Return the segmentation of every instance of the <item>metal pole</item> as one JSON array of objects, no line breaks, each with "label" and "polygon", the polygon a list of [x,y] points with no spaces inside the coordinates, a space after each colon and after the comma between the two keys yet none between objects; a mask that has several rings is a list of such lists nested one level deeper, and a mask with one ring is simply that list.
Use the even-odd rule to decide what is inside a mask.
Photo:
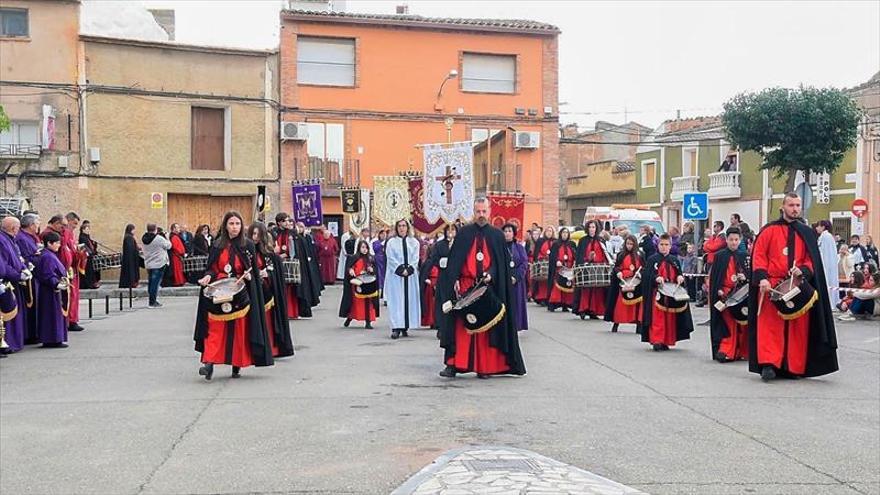
[{"label": "metal pole", "polygon": [[105,295],[105,314],[109,314],[109,295]]},{"label": "metal pole", "polygon": [[123,294],[121,293],[119,293],[119,310],[122,311],[123,311]]},{"label": "metal pole", "polygon": [[130,286],[128,291],[129,297],[129,307],[131,310],[133,303],[133,290]]},{"label": "metal pole", "polygon": [[93,300],[94,299],[90,298],[88,300],[88,315],[89,319],[92,319],[93,315]]}]

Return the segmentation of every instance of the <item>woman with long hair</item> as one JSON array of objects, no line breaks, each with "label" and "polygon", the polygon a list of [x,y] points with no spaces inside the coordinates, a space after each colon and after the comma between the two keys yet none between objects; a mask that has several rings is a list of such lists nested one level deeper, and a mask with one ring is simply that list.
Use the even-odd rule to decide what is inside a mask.
[{"label": "woman with long hair", "polygon": [[284,278],[281,259],[274,251],[274,242],[271,238],[265,225],[261,222],[253,222],[248,229],[248,238],[254,243],[256,265],[259,270],[264,302],[265,319],[267,331],[273,357],[286,357],[294,354],[294,350],[287,315]]},{"label": "woman with long hair", "polygon": [[91,238],[91,224],[89,220],[83,220],[80,226],[79,232],[78,243],[83,246],[83,251],[85,255],[85,259],[80,268],[80,287],[83,289],[94,289],[100,286],[101,275],[100,271],[95,270],[93,263],[94,256],[98,254],[98,243]]},{"label": "woman with long hair", "polygon": [[549,272],[547,284],[549,291],[549,295],[547,307],[549,311],[553,312],[557,308],[562,308],[563,312],[567,312],[572,306],[574,286],[560,285],[560,281],[557,276],[564,270],[573,268],[574,264],[576,247],[570,239],[570,232],[566,227],[559,230],[559,236],[556,242],[553,244],[549,254]]},{"label": "woman with long hair", "polygon": [[[550,256],[550,252],[555,240],[555,228],[552,226],[547,226],[544,230],[542,237],[536,242],[532,256],[534,262],[548,261]],[[549,276],[547,281],[533,281],[532,296],[535,302],[542,306],[547,304],[549,297]]]},{"label": "woman with long hair", "polygon": [[513,310],[514,324],[517,331],[528,329],[528,325],[526,304],[527,300],[526,289],[526,278],[528,271],[528,256],[524,247],[516,240],[517,230],[517,226],[511,223],[506,223],[502,228],[505,238],[507,249],[510,254],[510,273],[512,278],[513,290],[513,296],[511,300],[514,304]]},{"label": "woman with long hair", "polygon": [[423,327],[438,329],[440,307],[436,303],[436,289],[439,278],[448,260],[449,253],[457,233],[457,227],[453,224],[447,224],[443,229],[443,238],[432,245],[428,257],[422,265],[420,270],[421,294],[421,323]]},{"label": "woman with long hair", "polygon": [[215,364],[232,365],[232,378],[240,377],[240,369],[249,366],[270,366],[274,364],[271,347],[266,328],[263,297],[254,244],[246,238],[241,215],[234,211],[229,211],[223,217],[218,238],[211,249],[203,277],[198,280],[199,285],[204,286],[223,279],[233,278],[244,283],[244,294],[230,302],[217,304],[203,294],[200,298],[194,334],[195,350],[201,353],[202,366],[198,373],[211,381]]},{"label": "woman with long hair", "polygon": [[606,309],[604,315],[605,321],[613,322],[611,332],[617,332],[620,324],[638,324],[641,318],[642,298],[641,288],[636,287],[631,291],[621,291],[620,283],[633,278],[640,270],[644,263],[639,253],[638,246],[638,240],[632,235],[627,235],[624,240],[623,248],[616,258],[611,277],[611,284],[607,292]]},{"label": "woman with long hair", "polygon": [[421,323],[421,313],[419,292],[419,285],[417,275],[418,271],[420,243],[413,236],[412,226],[407,220],[401,219],[395,223],[394,231],[395,235],[386,241],[386,251],[387,261],[385,281],[386,299],[388,303],[389,320],[392,328],[391,339],[397,339],[401,336],[407,337],[409,328],[418,328]]},{"label": "woman with long hair", "polygon": [[206,224],[198,226],[193,242],[193,255],[204,256],[209,255],[211,242],[210,235],[210,227]]},{"label": "woman with long hair", "polygon": [[140,254],[140,250],[135,237],[135,225],[129,223],[125,228],[122,247],[121,265],[119,283],[119,288],[137,288],[139,284],[140,268],[143,264],[143,259]]},{"label": "woman with long hair", "polygon": [[[580,239],[577,250],[576,261],[577,265],[590,264],[610,264],[610,259],[605,246],[605,241],[601,235],[601,228],[599,222],[595,220],[589,220],[586,224],[585,229],[586,235]],[[577,290],[574,296],[574,311],[584,319],[587,315],[592,319],[599,319],[600,315],[604,316],[606,310],[605,305],[607,296],[605,287],[584,287]]]},{"label": "woman with long hair", "polygon": [[362,284],[356,285],[352,283],[362,275],[367,274],[375,276],[376,272],[375,262],[370,252],[370,246],[368,240],[360,239],[357,244],[354,255],[348,256],[346,260],[347,264],[343,286],[343,294],[338,315],[345,319],[343,326],[348,327],[352,320],[365,321],[365,329],[372,329],[372,323],[379,317],[379,302],[378,283],[375,290],[370,289],[364,290],[366,286]]}]

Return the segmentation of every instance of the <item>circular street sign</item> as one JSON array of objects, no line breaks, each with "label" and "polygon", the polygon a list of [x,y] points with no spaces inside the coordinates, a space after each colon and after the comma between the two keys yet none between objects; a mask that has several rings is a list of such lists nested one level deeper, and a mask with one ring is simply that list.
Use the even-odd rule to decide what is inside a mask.
[{"label": "circular street sign", "polygon": [[866,200],[862,198],[857,198],[852,202],[851,209],[852,214],[858,218],[861,218],[865,216],[868,210],[868,204]]}]

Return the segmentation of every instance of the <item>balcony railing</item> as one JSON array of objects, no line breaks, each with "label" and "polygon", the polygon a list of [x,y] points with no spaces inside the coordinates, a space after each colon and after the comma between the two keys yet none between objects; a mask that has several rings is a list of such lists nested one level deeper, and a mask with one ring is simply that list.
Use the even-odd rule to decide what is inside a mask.
[{"label": "balcony railing", "polygon": [[740,182],[741,172],[737,171],[729,171],[727,172],[716,172],[708,174],[709,178],[709,185],[708,194],[710,198],[722,199],[729,198],[737,198],[741,197],[741,186]]},{"label": "balcony railing", "polygon": [[672,178],[672,185],[673,185],[670,197],[672,201],[682,201],[685,193],[699,192],[699,176],[685,176],[683,177],[678,177]]},{"label": "balcony railing", "polygon": [[360,185],[360,175],[359,160],[343,160],[341,163],[337,161],[326,161],[318,159],[312,157],[305,161],[298,159],[294,159],[294,180],[305,180],[322,179],[322,196],[337,196],[341,187],[352,187]]},{"label": "balcony railing", "polygon": [[0,158],[38,159],[40,158],[41,152],[41,145],[37,144],[0,144]]}]

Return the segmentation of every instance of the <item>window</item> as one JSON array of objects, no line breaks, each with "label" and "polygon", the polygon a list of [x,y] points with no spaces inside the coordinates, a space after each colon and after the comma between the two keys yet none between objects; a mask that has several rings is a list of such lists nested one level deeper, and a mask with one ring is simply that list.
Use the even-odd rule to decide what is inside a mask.
[{"label": "window", "polygon": [[467,91],[499,93],[515,93],[516,77],[516,55],[499,55],[464,53],[462,61],[462,75],[461,84],[462,90]]},{"label": "window", "polygon": [[10,129],[0,132],[0,144],[9,145],[39,145],[41,141],[40,136],[40,126],[38,122],[20,122],[12,121]]},{"label": "window", "polygon": [[226,140],[225,109],[220,108],[192,107],[191,162],[192,170],[225,170],[225,146]]},{"label": "window", "polygon": [[23,9],[0,9],[0,36],[11,37],[26,37],[29,35],[28,22],[28,11]]},{"label": "window", "polygon": [[698,163],[698,153],[697,148],[684,148],[682,151],[682,177],[699,176]]},{"label": "window", "polygon": [[311,177],[322,177],[332,182],[338,180],[341,176],[345,149],[344,142],[344,125],[336,123],[308,123],[308,130],[307,151]]},{"label": "window", "polygon": [[355,39],[302,37],[297,38],[297,82],[301,84],[309,84],[335,86],[348,86],[353,87],[355,83]]},{"label": "window", "polygon": [[656,187],[656,160],[651,160],[645,160],[641,162],[641,187]]}]

